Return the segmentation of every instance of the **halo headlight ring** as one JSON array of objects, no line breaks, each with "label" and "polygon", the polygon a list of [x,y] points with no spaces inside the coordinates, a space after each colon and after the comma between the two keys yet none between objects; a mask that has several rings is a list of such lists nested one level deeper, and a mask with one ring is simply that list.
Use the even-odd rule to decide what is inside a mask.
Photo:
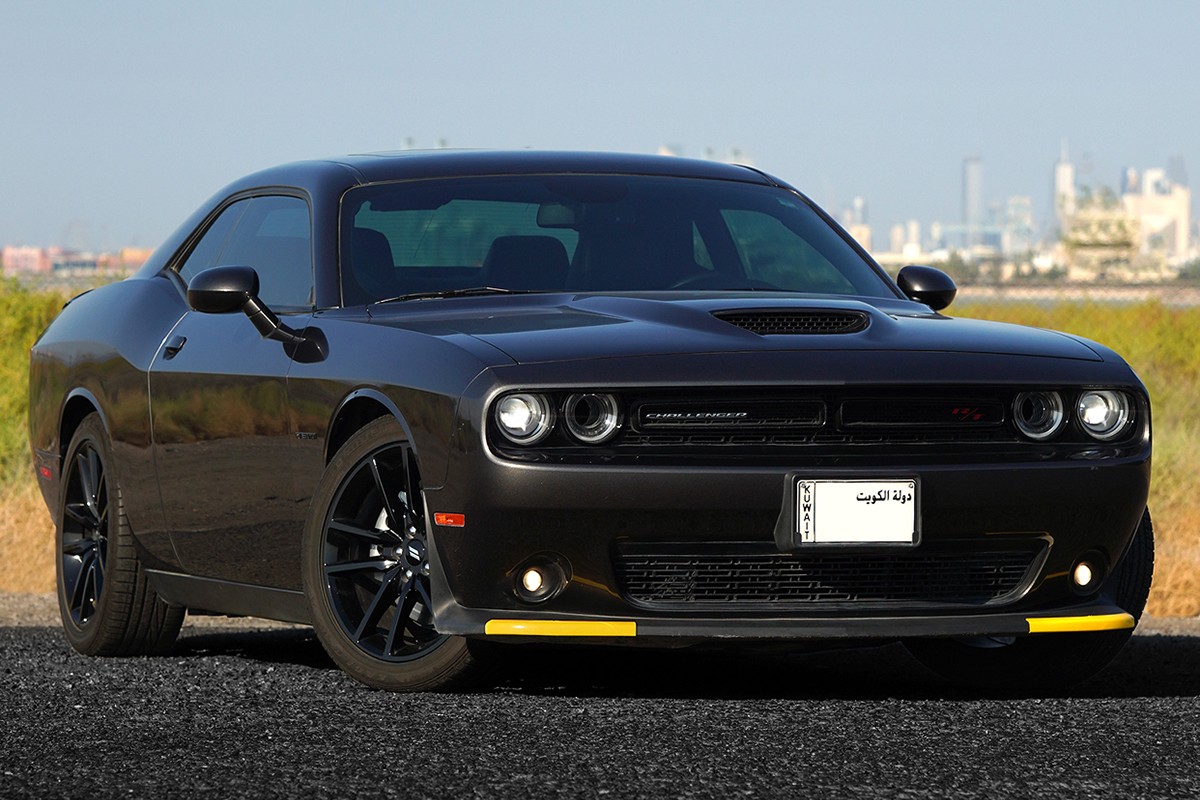
[{"label": "halo headlight ring", "polygon": [[618,402],[613,395],[604,393],[579,393],[567,396],[563,406],[563,417],[567,429],[574,438],[586,444],[599,444],[612,438],[620,428],[620,411]]},{"label": "halo headlight ring", "polygon": [[552,430],[554,423],[553,407],[546,397],[537,393],[517,392],[502,396],[494,405],[494,419],[498,429],[509,441],[519,445],[532,445],[544,439]]},{"label": "halo headlight ring", "polygon": [[1013,418],[1018,429],[1024,436],[1036,441],[1044,441],[1054,436],[1062,430],[1066,418],[1062,396],[1057,391],[1029,391],[1017,394],[1013,403]]},{"label": "halo headlight ring", "polygon": [[1108,441],[1118,437],[1124,432],[1133,414],[1132,402],[1126,393],[1112,390],[1086,390],[1080,394],[1075,411],[1080,427],[1090,436],[1101,441]]}]

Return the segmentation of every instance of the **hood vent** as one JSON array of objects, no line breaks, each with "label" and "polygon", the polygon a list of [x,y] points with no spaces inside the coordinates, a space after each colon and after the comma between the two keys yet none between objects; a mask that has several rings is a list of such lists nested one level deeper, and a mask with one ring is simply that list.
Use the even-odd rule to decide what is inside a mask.
[{"label": "hood vent", "polygon": [[857,333],[867,328],[870,318],[865,312],[821,309],[758,309],[714,312],[714,316],[728,323],[761,336],[776,335],[840,334]]}]

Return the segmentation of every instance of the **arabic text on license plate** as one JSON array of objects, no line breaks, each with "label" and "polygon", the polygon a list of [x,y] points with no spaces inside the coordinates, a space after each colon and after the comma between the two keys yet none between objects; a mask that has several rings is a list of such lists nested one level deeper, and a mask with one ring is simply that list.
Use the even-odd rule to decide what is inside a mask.
[{"label": "arabic text on license plate", "polygon": [[798,537],[802,543],[913,543],[915,539],[917,515],[917,494],[915,480],[804,480],[797,481],[796,518]]}]

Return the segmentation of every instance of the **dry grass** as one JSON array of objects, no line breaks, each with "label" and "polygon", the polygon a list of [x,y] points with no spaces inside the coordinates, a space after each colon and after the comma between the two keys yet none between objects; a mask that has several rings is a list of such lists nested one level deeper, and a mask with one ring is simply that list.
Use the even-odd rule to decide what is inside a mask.
[{"label": "dry grass", "polygon": [[52,592],[55,584],[54,529],[40,492],[32,481],[0,485],[0,590],[15,592]]},{"label": "dry grass", "polygon": [[1150,614],[1157,616],[1200,616],[1200,508],[1192,507],[1167,506],[1157,510],[1151,505],[1151,511],[1154,516],[1156,552],[1154,581],[1147,609]]}]

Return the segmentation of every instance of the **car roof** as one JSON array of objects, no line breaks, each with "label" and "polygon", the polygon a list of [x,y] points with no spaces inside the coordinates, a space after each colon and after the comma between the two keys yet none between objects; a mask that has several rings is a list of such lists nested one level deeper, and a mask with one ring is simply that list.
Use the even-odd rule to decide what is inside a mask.
[{"label": "car roof", "polygon": [[354,177],[349,183],[368,183],[412,179],[485,175],[568,173],[591,174],[632,174],[731,180],[770,185],[783,185],[779,181],[752,167],[718,162],[668,156],[599,152],[551,151],[520,150],[512,151],[461,150],[406,151],[354,154],[285,164],[258,172],[239,181],[239,185],[304,185],[327,180],[340,173],[343,180],[351,173]]}]

